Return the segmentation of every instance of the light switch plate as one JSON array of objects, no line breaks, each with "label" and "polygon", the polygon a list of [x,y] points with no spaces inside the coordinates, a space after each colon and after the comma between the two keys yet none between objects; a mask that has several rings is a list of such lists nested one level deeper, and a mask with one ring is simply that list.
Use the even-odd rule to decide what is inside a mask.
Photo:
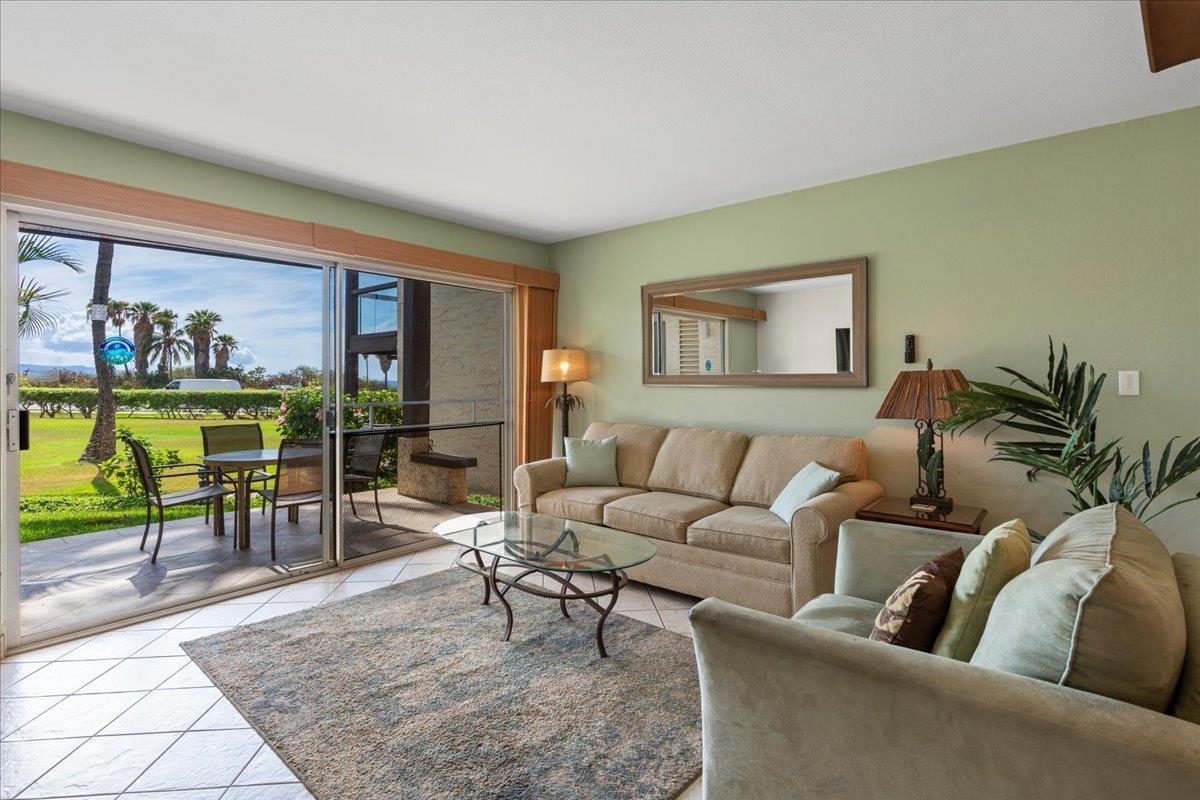
[{"label": "light switch plate", "polygon": [[1118,395],[1136,396],[1140,395],[1140,371],[1118,371]]}]

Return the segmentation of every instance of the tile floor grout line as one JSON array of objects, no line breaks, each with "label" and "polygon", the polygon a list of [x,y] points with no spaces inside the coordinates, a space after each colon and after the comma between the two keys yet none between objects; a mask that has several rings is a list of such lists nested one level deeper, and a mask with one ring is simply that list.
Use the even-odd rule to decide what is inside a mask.
[{"label": "tile floor grout line", "polygon": [[[34,779],[27,783],[18,791],[13,794],[13,798],[20,798],[25,792],[42,778],[68,758],[72,754],[89,741],[91,737],[83,737],[83,740],[75,747],[66,753],[52,765],[44,771],[37,775]],[[79,737],[69,737],[73,739]]]},{"label": "tile floor grout line", "polygon": [[[226,791],[236,785],[237,781],[263,749],[266,745],[266,740],[262,738],[262,743],[260,746],[246,763],[240,770],[226,789]],[[223,791],[222,796],[226,793]]]}]

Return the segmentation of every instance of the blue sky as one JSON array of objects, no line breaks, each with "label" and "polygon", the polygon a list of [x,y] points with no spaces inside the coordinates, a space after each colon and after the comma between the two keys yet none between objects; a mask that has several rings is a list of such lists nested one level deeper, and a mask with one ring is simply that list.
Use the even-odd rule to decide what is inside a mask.
[{"label": "blue sky", "polygon": [[[321,270],[210,255],[161,250],[117,244],[115,250],[110,297],[131,302],[146,300],[177,312],[181,323],[188,312],[202,307],[215,311],[224,318],[217,332],[231,334],[240,342],[231,362],[251,368],[261,365],[272,373],[287,370],[301,364],[321,367]],[[90,328],[84,309],[91,295],[98,244],[92,241],[62,239],[85,263],[85,272],[80,275],[57,263],[32,262],[21,265],[21,273],[55,289],[65,289],[71,293],[55,304],[63,318],[56,330],[38,339],[24,339],[19,342],[21,364],[62,365],[92,365]],[[124,334],[131,337],[132,325],[125,325]]]}]

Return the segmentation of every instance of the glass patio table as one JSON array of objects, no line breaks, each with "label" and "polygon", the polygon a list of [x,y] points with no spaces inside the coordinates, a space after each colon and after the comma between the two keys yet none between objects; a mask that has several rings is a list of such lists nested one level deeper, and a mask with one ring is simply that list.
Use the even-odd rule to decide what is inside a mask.
[{"label": "glass patio table", "polygon": [[[596,629],[596,641],[601,658],[608,657],[603,638],[604,625],[617,601],[620,589],[628,583],[627,569],[649,560],[657,553],[657,547],[641,537],[596,525],[536,513],[496,511],[462,516],[439,524],[433,531],[441,538],[465,548],[454,561],[457,565],[482,577],[484,582],[483,604],[487,606],[493,593],[505,608],[507,622],[502,641],[509,641],[513,626],[513,611],[504,594],[514,588],[529,594],[558,600],[562,615],[568,618],[567,600],[581,600],[601,614]],[[595,590],[586,591],[571,581],[575,574],[594,574]],[[544,576],[559,585],[557,591],[522,581],[532,575]],[[501,572],[498,568],[509,565],[519,567],[516,572]],[[606,605],[600,605],[599,598],[609,598]]]}]

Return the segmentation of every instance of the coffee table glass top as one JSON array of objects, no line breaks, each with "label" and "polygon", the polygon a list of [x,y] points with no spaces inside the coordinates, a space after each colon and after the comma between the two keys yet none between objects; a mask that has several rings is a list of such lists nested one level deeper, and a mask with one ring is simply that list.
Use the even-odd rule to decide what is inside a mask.
[{"label": "coffee table glass top", "polygon": [[646,540],[628,533],[581,522],[528,512],[504,512],[498,511],[463,516],[441,523],[433,531],[447,541],[510,561],[545,570],[582,573],[622,570],[647,561],[657,553],[657,547]]}]

